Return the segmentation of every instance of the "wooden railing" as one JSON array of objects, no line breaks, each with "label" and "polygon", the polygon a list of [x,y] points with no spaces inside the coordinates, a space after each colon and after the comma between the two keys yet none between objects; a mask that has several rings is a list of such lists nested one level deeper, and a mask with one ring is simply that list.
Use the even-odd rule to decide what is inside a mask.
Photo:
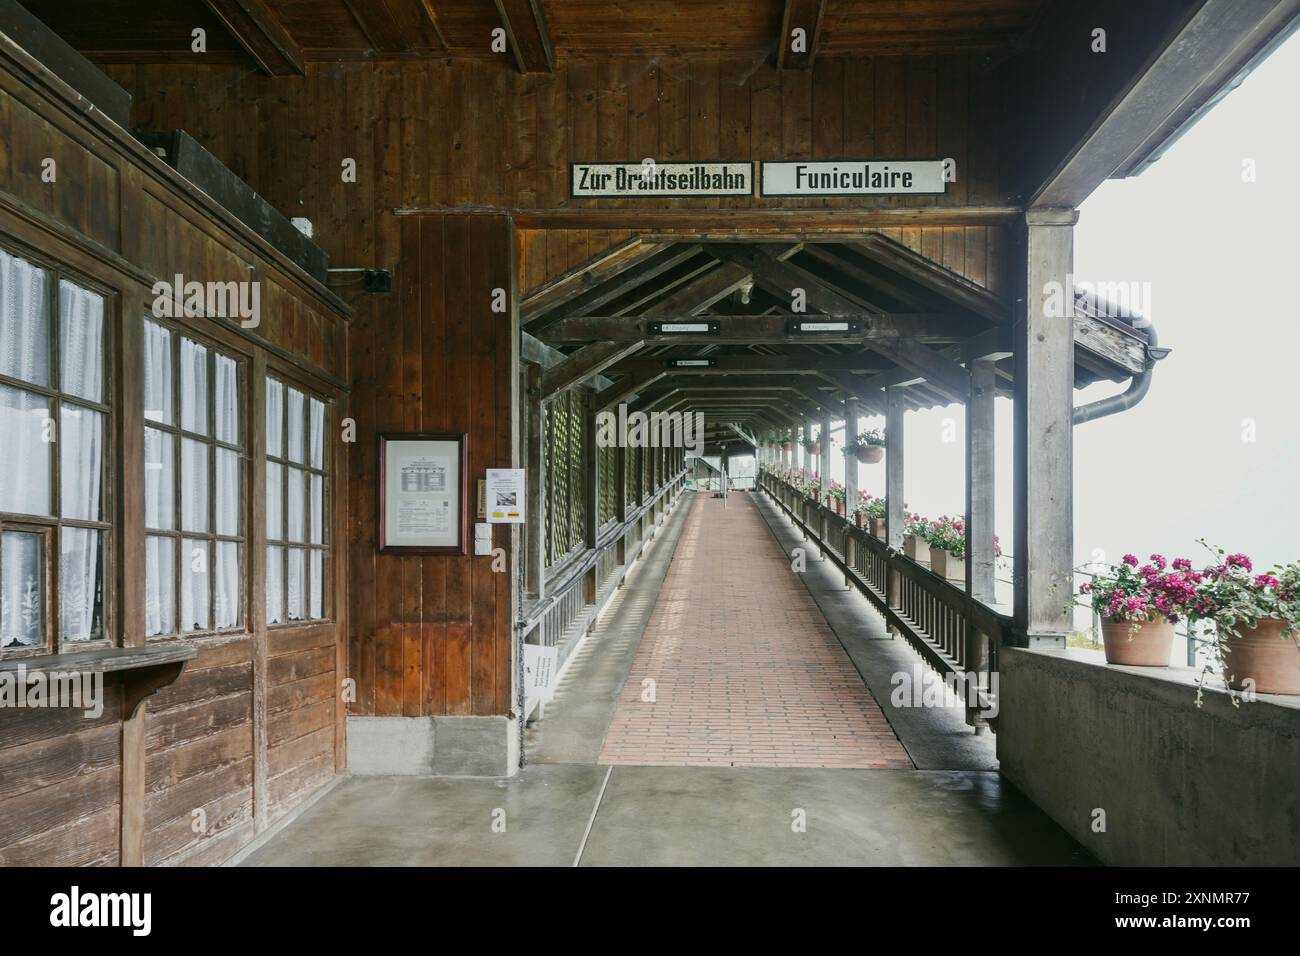
[{"label": "wooden railing", "polygon": [[891,632],[902,635],[927,663],[952,683],[965,699],[967,723],[976,728],[996,727],[996,720],[982,716],[996,711],[998,648],[1011,639],[1013,619],[968,596],[963,586],[935,575],[929,568],[888,547],[886,543],[836,511],[807,496],[773,472],[762,472],[758,485],[843,574],[847,585],[859,589],[883,616]]},{"label": "wooden railing", "polygon": [[684,469],[667,479],[663,485],[627,513],[626,521],[610,521],[597,532],[596,547],[573,552],[546,572],[542,599],[526,602],[517,625],[522,642],[558,647],[557,669],[562,667],[577,641],[603,609],[660,524],[680,498],[686,473]]}]

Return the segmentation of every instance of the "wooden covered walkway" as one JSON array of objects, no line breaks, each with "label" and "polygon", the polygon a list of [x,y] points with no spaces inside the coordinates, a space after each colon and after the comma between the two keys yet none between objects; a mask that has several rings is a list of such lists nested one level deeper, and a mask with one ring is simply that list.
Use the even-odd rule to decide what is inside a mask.
[{"label": "wooden covered walkway", "polygon": [[688,504],[690,512],[604,742],[600,763],[674,766],[914,768],[911,760],[813,599],[775,541],[748,494],[731,494],[726,501],[699,493]]}]

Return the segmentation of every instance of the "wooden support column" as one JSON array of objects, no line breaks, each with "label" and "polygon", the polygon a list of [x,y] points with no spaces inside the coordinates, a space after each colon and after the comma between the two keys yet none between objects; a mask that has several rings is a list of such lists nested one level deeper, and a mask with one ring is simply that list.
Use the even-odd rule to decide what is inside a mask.
[{"label": "wooden support column", "polygon": [[1060,290],[1068,290],[1073,261],[1073,229],[1078,213],[1071,208],[1034,208],[1026,212],[1024,293],[1014,328],[1015,372],[1015,616],[1017,630],[1029,646],[1064,647],[1070,631],[1073,551],[1072,516],[1073,441],[1072,419],[1074,364],[1073,302],[1065,302],[1065,315],[1049,314],[1049,304],[1061,301]]},{"label": "wooden support column", "polygon": [[820,480],[820,486],[823,503],[827,500],[829,487],[831,479],[831,417],[828,412],[823,417],[820,427],[820,437],[821,445],[819,466]]},{"label": "wooden support column", "polygon": [[981,360],[970,363],[970,391],[966,411],[966,584],[968,595],[990,605],[995,599],[995,423],[994,419],[995,365],[992,361]]},{"label": "wooden support column", "polygon": [[[850,505],[846,509],[846,513],[851,513],[849,508],[857,501],[859,492],[858,483],[858,462],[854,454],[846,449],[845,454],[845,478],[846,502]],[[852,397],[846,397],[845,403],[847,416],[845,424],[845,440],[846,447],[850,440],[856,437],[859,427],[857,400]]]},{"label": "wooden support column", "polygon": [[542,369],[540,365],[530,363],[527,367],[526,414],[527,439],[528,443],[526,465],[528,505],[527,514],[526,591],[535,600],[541,600],[544,594],[545,542],[545,482],[544,427],[545,415],[541,392]]},{"label": "wooden support column", "polygon": [[[905,518],[904,495],[904,441],[905,437],[904,424],[905,405],[903,393],[898,387],[892,387],[886,390],[886,543],[891,550],[901,550]],[[887,576],[887,604],[891,607],[900,607],[901,577],[891,569]]]}]

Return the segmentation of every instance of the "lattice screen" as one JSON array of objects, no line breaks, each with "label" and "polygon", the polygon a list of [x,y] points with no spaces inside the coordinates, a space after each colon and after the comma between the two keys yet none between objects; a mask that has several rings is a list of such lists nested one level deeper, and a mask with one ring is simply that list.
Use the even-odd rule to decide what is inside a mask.
[{"label": "lattice screen", "polygon": [[583,488],[583,418],[584,404],[580,392],[567,391],[549,402],[546,408],[544,439],[546,498],[546,567],[551,566],[583,543],[586,495]]},{"label": "lattice screen", "polygon": [[610,446],[598,449],[598,460],[599,508],[598,521],[601,526],[617,517],[617,447]]}]

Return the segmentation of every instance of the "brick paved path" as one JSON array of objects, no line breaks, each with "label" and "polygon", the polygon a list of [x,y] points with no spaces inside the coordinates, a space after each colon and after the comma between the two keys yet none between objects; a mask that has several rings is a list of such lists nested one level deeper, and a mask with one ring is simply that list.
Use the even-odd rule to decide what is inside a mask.
[{"label": "brick paved path", "polygon": [[[606,737],[600,759],[601,764],[730,766],[751,767],[913,768],[909,758],[816,605],[746,494],[733,494],[726,503],[700,493],[695,501]],[[642,701],[645,679],[654,680],[654,702]]]}]

